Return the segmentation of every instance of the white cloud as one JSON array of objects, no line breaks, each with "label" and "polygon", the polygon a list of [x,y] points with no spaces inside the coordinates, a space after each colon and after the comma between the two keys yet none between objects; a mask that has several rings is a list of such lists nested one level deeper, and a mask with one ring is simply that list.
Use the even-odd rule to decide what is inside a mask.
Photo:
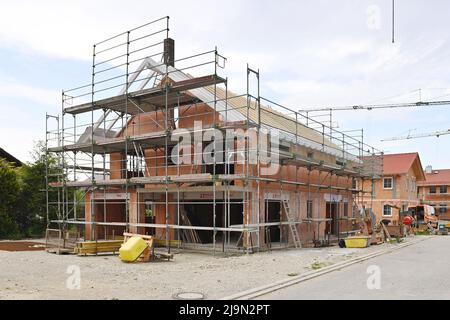
[{"label": "white cloud", "polygon": [[0,142],[0,146],[24,162],[31,160],[30,153],[36,141],[45,140],[45,113],[58,114],[60,110],[61,93],[57,91],[45,89],[13,82],[4,82],[0,80],[0,95],[3,101],[0,107],[0,119],[1,123],[0,130],[1,137]]},{"label": "white cloud", "polygon": [[[7,47],[31,53],[67,59],[69,69],[70,59],[80,59],[89,62],[91,58],[92,44],[110,36],[159,17],[170,15],[171,35],[176,41],[176,56],[179,58],[218,47],[220,52],[229,58],[224,75],[229,76],[230,88],[239,93],[245,92],[245,66],[248,61],[253,69],[261,68],[262,94],[293,108],[364,104],[372,101],[393,102],[414,101],[418,96],[416,88],[449,88],[450,50],[447,37],[449,4],[444,1],[425,4],[419,1],[410,1],[407,7],[398,3],[397,44],[390,44],[390,8],[388,3],[377,2],[381,9],[380,30],[367,30],[367,8],[374,1],[286,1],[282,3],[265,1],[228,1],[221,3],[206,0],[157,2],[130,0],[125,3],[120,0],[79,1],[73,2],[52,0],[22,1],[3,1],[0,13],[0,48]],[[378,142],[381,138],[395,134],[411,127],[444,127],[449,113],[442,109],[443,116],[438,117],[415,110],[402,109],[367,112],[352,112],[335,115],[343,130],[365,126],[369,141]],[[21,96],[29,102],[48,107],[45,111],[54,112],[59,109],[60,95],[57,87],[54,91],[28,86],[27,75],[18,75],[13,83],[0,78],[0,96],[5,97]],[[422,99],[448,95],[450,90],[430,91],[423,90]],[[389,99],[379,99],[396,95],[403,92],[407,94]],[[401,119],[395,128],[395,119]],[[393,147],[403,148],[400,144]]]},{"label": "white cloud", "polygon": [[361,55],[369,53],[373,46],[373,44],[367,39],[349,39],[344,38],[340,39],[336,39],[319,48],[309,48],[308,51],[311,55],[314,55],[325,62],[329,63],[333,63],[337,62],[341,60],[350,58],[355,55]]},{"label": "white cloud", "polygon": [[[166,1],[162,4],[145,1],[131,0],[125,3],[120,0],[99,0],[95,1],[81,0],[76,1],[42,0],[38,1],[26,0],[20,1],[3,1],[0,13],[0,38],[3,46],[10,46],[26,50],[30,50],[62,58],[76,58],[90,61],[92,56],[92,45],[102,40],[152,20],[169,15],[182,18],[176,22],[172,19],[172,26],[179,26],[175,33],[184,34],[188,40],[198,38],[193,34],[199,34],[206,28],[211,34],[214,30],[210,27],[221,14],[216,8],[216,3],[209,1],[201,0],[189,3],[188,8],[183,1]],[[193,19],[187,15],[188,11],[201,15],[197,18]],[[233,11],[239,8],[239,1],[233,1]],[[202,15],[201,11],[209,11],[209,15]],[[191,34],[188,30],[198,32]],[[233,15],[228,15],[229,20]],[[227,13],[233,13],[230,9]]]},{"label": "white cloud", "polygon": [[4,99],[21,99],[28,100],[33,107],[36,107],[36,104],[43,106],[47,108],[54,108],[53,111],[58,109],[53,107],[61,105],[61,92],[54,90],[50,90],[46,89],[38,88],[34,86],[26,85],[18,83],[7,83],[0,81],[0,95]]}]

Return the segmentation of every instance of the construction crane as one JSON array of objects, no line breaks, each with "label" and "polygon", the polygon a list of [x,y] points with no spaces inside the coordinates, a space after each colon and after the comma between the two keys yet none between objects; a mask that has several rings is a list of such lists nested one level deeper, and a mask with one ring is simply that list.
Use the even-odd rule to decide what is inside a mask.
[{"label": "construction crane", "polygon": [[382,142],[393,141],[397,141],[414,139],[430,137],[438,137],[445,135],[449,135],[450,133],[450,129],[449,129],[445,131],[438,131],[430,133],[414,134],[415,135],[409,134],[405,136],[400,136],[396,137],[388,138],[381,140]]},{"label": "construction crane", "polygon": [[307,109],[299,110],[299,112],[304,113],[316,112],[325,111],[342,111],[363,110],[367,110],[369,111],[379,109],[403,108],[407,108],[422,107],[431,106],[450,105],[450,100],[442,100],[438,101],[422,101],[410,103],[383,104],[365,105],[359,105],[338,107],[334,107],[314,109]]},{"label": "construction crane", "polygon": [[[381,109],[408,108],[428,107],[450,105],[450,100],[445,100],[423,101],[422,98],[422,88],[414,91],[420,92],[420,100],[416,102],[400,103],[372,104],[335,107],[318,108],[302,109],[298,111],[301,113],[306,114],[307,119],[314,118],[310,115],[319,112],[329,112],[330,122],[332,124],[332,116],[333,112],[338,111],[346,111],[365,110],[369,111]],[[381,140],[382,142],[415,139],[429,137],[439,137],[443,135],[450,135],[450,129],[449,129],[445,131],[438,131],[429,133],[415,134],[411,134],[412,130],[409,131],[408,135],[389,138]],[[448,97],[448,94],[444,95]],[[445,97],[441,96],[440,98]]]}]

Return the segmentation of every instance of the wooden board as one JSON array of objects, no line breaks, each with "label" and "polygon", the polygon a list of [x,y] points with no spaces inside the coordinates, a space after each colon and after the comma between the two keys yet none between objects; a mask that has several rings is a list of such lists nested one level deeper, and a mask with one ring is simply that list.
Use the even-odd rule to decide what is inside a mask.
[{"label": "wooden board", "polygon": [[96,241],[84,242],[78,242],[77,244],[77,248],[98,248],[103,247],[120,246],[123,242],[123,240],[108,240],[106,241],[102,241],[94,242]]},{"label": "wooden board", "polygon": [[75,253],[73,249],[63,248],[49,248],[45,250],[49,253],[60,255],[73,254]]},{"label": "wooden board", "polygon": [[91,254],[106,253],[118,253],[123,241],[119,240],[107,240],[105,241],[96,241],[78,242],[76,247],[74,250],[76,254],[83,255]]},{"label": "wooden board", "polygon": [[[154,239],[155,248],[156,247],[165,247],[166,245],[167,244],[165,239]],[[169,246],[172,247],[179,247],[182,245],[182,241],[180,240],[170,240],[169,242]]]},{"label": "wooden board", "polygon": [[386,229],[386,225],[384,223],[380,223],[381,226],[383,231],[384,231],[385,238],[385,242],[386,240],[389,241],[391,240],[391,236],[387,228]]},{"label": "wooden board", "polygon": [[173,259],[175,255],[167,253],[158,251],[154,251],[154,255],[158,258],[163,259],[167,259],[169,261]]}]

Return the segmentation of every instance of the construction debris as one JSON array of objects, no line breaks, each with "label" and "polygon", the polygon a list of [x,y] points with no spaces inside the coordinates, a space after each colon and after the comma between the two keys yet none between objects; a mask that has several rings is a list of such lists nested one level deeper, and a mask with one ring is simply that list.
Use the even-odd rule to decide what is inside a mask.
[{"label": "construction debris", "polygon": [[120,249],[120,259],[125,262],[149,262],[155,259],[164,259],[169,261],[173,258],[173,254],[160,251],[155,249],[155,244],[156,242],[153,236],[139,235],[138,234],[124,233],[124,239],[122,247]]},{"label": "construction debris", "polygon": [[132,262],[136,262],[139,258],[144,262],[150,262],[151,252],[153,248],[153,239],[151,236],[146,242],[142,237],[136,236],[127,237],[119,251],[120,252],[119,256],[122,261],[131,263]]},{"label": "construction debris", "polygon": [[370,246],[370,237],[364,236],[352,236],[345,239],[345,247],[348,248],[366,248]]}]

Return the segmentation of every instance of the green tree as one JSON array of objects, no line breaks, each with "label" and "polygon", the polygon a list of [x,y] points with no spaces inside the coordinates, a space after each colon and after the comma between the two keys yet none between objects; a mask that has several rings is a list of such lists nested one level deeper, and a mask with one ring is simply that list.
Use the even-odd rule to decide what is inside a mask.
[{"label": "green tree", "polygon": [[0,158],[0,239],[13,238],[20,237],[19,226],[16,221],[17,204],[20,197],[20,186],[18,170],[14,168],[11,164]]},{"label": "green tree", "polygon": [[[46,196],[46,162],[48,161],[49,174],[55,173],[59,170],[57,167],[57,160],[54,156],[46,154],[45,147],[42,142],[38,142],[35,147],[32,153],[33,162],[23,165],[20,169],[21,185],[20,202],[16,216],[16,220],[19,226],[23,236],[38,236],[43,235],[47,225]],[[49,201],[53,203],[57,201],[55,192],[49,193]],[[49,214],[49,220],[56,219],[56,214],[53,207]]]},{"label": "green tree", "polygon": [[[24,237],[43,236],[49,220],[57,220],[57,206],[53,205],[49,206],[49,214],[47,219],[46,182],[46,168],[48,168],[49,177],[49,182],[53,182],[57,181],[57,174],[62,172],[58,165],[58,159],[53,155],[46,153],[45,146],[42,142],[38,142],[31,153],[33,161],[16,168],[4,160],[0,158],[0,239],[14,239]],[[54,204],[58,202],[58,192],[49,192],[49,202]],[[76,198],[82,199],[83,195],[82,190],[68,189],[69,194],[76,194]],[[80,203],[78,210],[83,209]]]}]

